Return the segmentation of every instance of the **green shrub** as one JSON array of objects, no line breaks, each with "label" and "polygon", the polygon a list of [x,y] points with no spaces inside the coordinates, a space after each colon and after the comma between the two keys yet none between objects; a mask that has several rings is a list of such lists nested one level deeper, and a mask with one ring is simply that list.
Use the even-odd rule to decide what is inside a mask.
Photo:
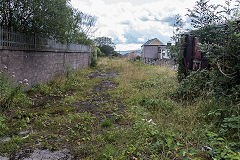
[{"label": "green shrub", "polygon": [[180,83],[185,77],[184,72],[185,74],[185,70],[182,60],[183,62],[183,58],[184,58],[182,54],[179,54],[176,60],[177,64],[178,64],[177,73],[177,78]]},{"label": "green shrub", "polygon": [[238,142],[240,145],[240,132],[239,134],[240,128],[240,115],[233,115],[230,117],[224,118],[222,125],[221,123],[220,135],[225,137],[231,140],[232,141]]},{"label": "green shrub", "polygon": [[141,105],[145,107],[149,110],[152,111],[156,111],[160,109],[159,105],[161,102],[161,100],[159,99],[146,96],[145,96],[141,99],[140,104]]},{"label": "green shrub", "polygon": [[[197,70],[199,71],[194,71],[189,74],[186,78],[181,81],[179,86],[176,91],[175,95],[178,100],[182,100],[186,102],[190,102],[192,103],[196,101],[200,103],[197,114],[196,116],[200,117],[201,121],[211,125],[209,125],[209,129],[215,132],[219,135],[223,137],[230,142],[236,142],[240,140],[240,136],[238,133],[240,124],[239,123],[239,116],[235,116],[238,114],[238,109],[236,104],[235,104],[232,96],[223,96],[222,93],[226,92],[221,89],[225,88],[219,84],[213,83],[217,81],[215,81],[216,75],[215,71],[201,70]],[[218,82],[222,78],[218,76]],[[239,94],[239,90],[238,92],[237,89],[235,94]],[[225,81],[223,78],[222,82]]]},{"label": "green shrub", "polygon": [[96,67],[97,65],[97,51],[96,49],[93,53],[92,51],[91,58],[91,62],[90,66],[92,67]]},{"label": "green shrub", "polygon": [[106,120],[101,123],[101,127],[106,127],[104,128],[111,127],[113,123],[113,121],[112,120]]},{"label": "green shrub", "polygon": [[103,57],[104,56],[104,52],[103,54],[100,49],[97,47],[96,46],[97,56],[98,57]]},{"label": "green shrub", "polygon": [[198,70],[190,73],[186,78],[181,81],[179,86],[177,89],[176,94],[177,98],[184,100],[188,100],[191,101],[200,96],[204,96],[208,94],[209,92],[209,88],[210,84],[209,82],[210,78],[209,76],[210,72],[207,70]]},{"label": "green shrub", "polygon": [[229,141],[223,138],[219,135],[215,133],[211,132],[208,132],[207,135],[209,140],[209,144],[211,148],[208,152],[209,156],[210,156],[214,159],[213,160],[225,159],[226,160],[239,160],[240,158],[240,154],[239,145],[240,145],[239,141],[233,142],[230,143]]}]

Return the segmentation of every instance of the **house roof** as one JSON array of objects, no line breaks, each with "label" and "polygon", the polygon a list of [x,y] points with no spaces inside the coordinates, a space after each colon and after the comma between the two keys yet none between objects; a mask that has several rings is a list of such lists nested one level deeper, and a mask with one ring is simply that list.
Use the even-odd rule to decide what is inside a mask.
[{"label": "house roof", "polygon": [[164,45],[159,39],[155,38],[150,40],[148,40],[145,44],[144,42],[143,46],[146,45]]}]

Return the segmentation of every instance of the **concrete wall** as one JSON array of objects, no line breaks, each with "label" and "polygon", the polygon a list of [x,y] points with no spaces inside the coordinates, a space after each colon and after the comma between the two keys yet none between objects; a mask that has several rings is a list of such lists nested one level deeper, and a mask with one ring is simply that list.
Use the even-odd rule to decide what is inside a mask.
[{"label": "concrete wall", "polygon": [[57,76],[62,75],[66,72],[66,67],[68,66],[74,70],[86,67],[88,67],[90,63],[90,55],[91,55],[90,51],[78,52],[51,51],[23,51],[16,50],[0,49],[0,69],[5,65],[9,73],[15,72],[15,78],[16,82],[21,81],[28,78],[30,86],[38,84],[40,82],[45,82],[50,81],[53,77]]},{"label": "concrete wall", "polygon": [[156,58],[160,58],[158,56],[158,46],[152,46],[148,45],[150,46],[144,46],[143,50],[144,56],[143,58],[154,58],[152,59]]}]

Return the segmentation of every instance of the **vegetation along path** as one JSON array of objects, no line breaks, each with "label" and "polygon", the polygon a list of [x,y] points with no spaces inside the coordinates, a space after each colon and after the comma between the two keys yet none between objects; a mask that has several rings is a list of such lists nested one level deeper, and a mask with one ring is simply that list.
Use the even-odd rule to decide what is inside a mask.
[{"label": "vegetation along path", "polygon": [[14,99],[14,103],[0,115],[0,159],[101,159],[207,159],[207,154],[202,151],[202,147],[208,143],[205,133],[206,129],[197,115],[200,104],[187,104],[175,100],[173,94],[177,85],[175,71],[169,68],[146,65],[140,62],[131,62],[119,59],[109,59],[105,58],[100,60],[98,67],[83,69],[76,72],[68,71],[65,77],[55,79],[51,82],[47,84],[41,84],[28,90]]}]

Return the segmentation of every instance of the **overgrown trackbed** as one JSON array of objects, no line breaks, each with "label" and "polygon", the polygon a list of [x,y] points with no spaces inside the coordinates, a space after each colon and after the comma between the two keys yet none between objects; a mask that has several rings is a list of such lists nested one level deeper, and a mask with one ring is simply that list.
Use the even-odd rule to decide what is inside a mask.
[{"label": "overgrown trackbed", "polygon": [[[117,71],[111,72],[112,71],[95,70],[85,75],[86,83],[91,83],[88,81],[95,81],[93,86],[88,86],[90,90],[85,93],[81,94],[82,98],[81,100],[72,99],[71,102],[65,102],[68,97],[76,97],[76,93],[72,92],[67,93],[67,96],[58,95],[55,93],[51,95],[43,92],[43,88],[32,93],[30,91],[30,96],[33,101],[34,112],[38,111],[37,116],[43,118],[43,127],[40,132],[38,126],[33,122],[27,124],[32,127],[26,127],[26,130],[18,134],[20,139],[24,139],[30,135],[32,141],[39,141],[37,144],[29,144],[29,149],[27,146],[22,148],[21,152],[14,152],[9,155],[10,159],[75,159],[89,157],[93,151],[90,144],[97,140],[92,140],[92,138],[98,138],[96,134],[107,131],[107,128],[113,125],[114,123],[120,127],[125,125],[120,122],[124,115],[124,106],[120,101],[112,99],[107,91],[115,89],[118,85],[117,83],[113,81],[118,75]],[[55,134],[53,130],[56,127],[54,123],[62,123],[62,120],[67,121],[72,118],[76,120],[79,119],[84,123],[76,123],[74,127],[69,124],[60,124],[58,125],[66,129],[59,130],[60,134]],[[15,140],[14,136],[12,137],[3,137],[0,142],[7,146],[7,142]],[[40,108],[48,108],[49,110],[40,111]],[[56,107],[54,110],[48,107],[52,105]],[[65,114],[70,115],[69,119],[64,116]],[[32,121],[36,121],[35,117],[31,117]],[[9,159],[6,157],[0,157],[0,159]],[[29,114],[21,116],[29,117]],[[80,133],[74,133],[76,129]],[[36,139],[39,135],[41,140]],[[66,103],[61,106],[60,103]],[[43,133],[41,137],[39,132]],[[2,148],[3,152],[6,148]],[[78,140],[75,142],[72,140]],[[13,146],[13,152],[15,149]],[[48,127],[44,130],[47,125]],[[31,112],[32,110],[27,110]],[[44,119],[42,114],[44,114]]]},{"label": "overgrown trackbed", "polygon": [[197,111],[193,106],[189,107],[185,107],[180,103],[170,97],[176,86],[176,81],[175,72],[169,68],[145,65],[140,62],[130,62],[119,59],[101,59],[99,66],[96,68],[83,69],[76,72],[69,71],[66,76],[54,80],[48,84],[42,84],[27,91],[25,97],[21,97],[22,105],[14,108],[10,108],[0,116],[0,159],[26,160],[31,159],[62,159],[66,160],[75,159],[178,159],[190,158],[203,159],[205,158],[199,150],[202,146],[199,136],[203,132],[197,128],[199,123],[195,116]]}]

